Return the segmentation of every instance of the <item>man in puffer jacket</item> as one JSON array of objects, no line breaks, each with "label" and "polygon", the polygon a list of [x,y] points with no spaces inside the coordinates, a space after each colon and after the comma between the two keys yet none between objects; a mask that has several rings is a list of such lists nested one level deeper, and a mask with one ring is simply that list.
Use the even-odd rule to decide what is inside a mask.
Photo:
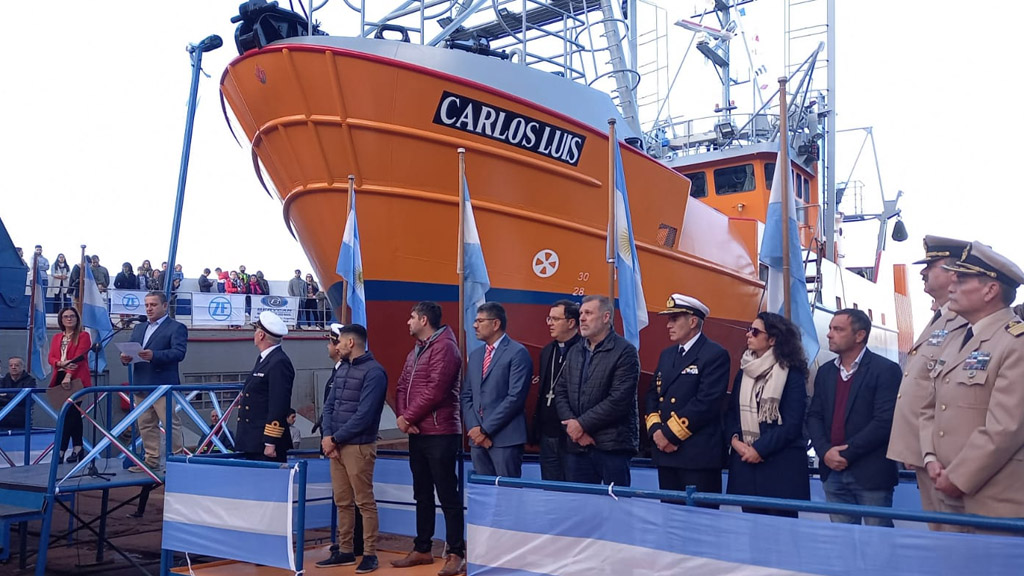
[{"label": "man in puffer jacket", "polygon": [[441,324],[441,308],[436,302],[424,301],[413,307],[407,325],[418,342],[408,356],[397,385],[397,424],[400,430],[409,435],[409,463],[413,479],[417,532],[413,550],[404,558],[392,562],[393,566],[401,568],[433,563],[431,549],[435,520],[435,489],[445,518],[447,551],[447,560],[438,576],[452,576],[465,573],[464,514],[458,488],[456,468],[462,440],[462,429],[459,411],[461,358],[456,339],[451,329]]},{"label": "man in puffer jacket", "polygon": [[612,303],[606,296],[593,295],[585,297],[580,308],[580,332],[585,340],[567,354],[563,370],[555,385],[555,400],[558,414],[568,434],[567,451],[567,480],[580,483],[630,485],[629,460],[637,453],[639,441],[639,423],[637,393],[640,366],[636,348],[612,329]]},{"label": "man in puffer jacket", "polygon": [[340,361],[323,413],[323,430],[322,451],[329,459],[334,498],[338,511],[338,528],[339,550],[333,550],[330,557],[317,563],[317,567],[355,565],[354,538],[356,521],[355,510],[357,505],[363,521],[364,554],[356,571],[357,575],[377,570],[376,544],[379,530],[377,507],[373,490],[373,475],[376,456],[376,440],[387,389],[387,377],[383,368],[365,348],[367,335],[365,328],[358,324],[348,324],[331,333],[331,345]]}]

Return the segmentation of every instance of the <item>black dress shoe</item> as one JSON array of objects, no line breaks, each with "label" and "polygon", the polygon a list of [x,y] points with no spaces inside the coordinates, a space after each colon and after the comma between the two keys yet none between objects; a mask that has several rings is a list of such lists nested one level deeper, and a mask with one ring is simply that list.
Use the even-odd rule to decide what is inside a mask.
[{"label": "black dress shoe", "polygon": [[75,463],[83,459],[84,455],[84,450],[78,450],[80,451],[75,451],[70,455],[66,458],[65,462],[70,463]]}]

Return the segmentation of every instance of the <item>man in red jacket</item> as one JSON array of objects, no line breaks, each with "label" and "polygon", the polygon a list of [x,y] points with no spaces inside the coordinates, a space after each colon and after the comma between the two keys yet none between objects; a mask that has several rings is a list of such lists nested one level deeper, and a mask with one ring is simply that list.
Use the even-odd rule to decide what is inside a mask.
[{"label": "man in red jacket", "polygon": [[416,536],[413,550],[404,558],[392,562],[393,566],[401,568],[434,563],[431,551],[435,520],[435,489],[445,518],[447,553],[446,562],[438,576],[452,576],[466,573],[464,530],[464,514],[458,487],[456,468],[462,440],[459,409],[460,399],[460,371],[462,362],[456,339],[451,329],[441,324],[441,308],[436,302],[424,301],[413,307],[407,324],[417,343],[408,356],[397,385],[397,424],[400,430],[409,435],[409,463],[413,479],[414,498],[416,502]]}]

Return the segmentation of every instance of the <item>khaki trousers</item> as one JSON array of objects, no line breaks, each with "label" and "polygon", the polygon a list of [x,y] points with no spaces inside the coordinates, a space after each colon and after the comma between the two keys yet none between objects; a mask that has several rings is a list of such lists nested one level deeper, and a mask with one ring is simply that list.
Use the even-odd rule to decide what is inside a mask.
[{"label": "khaki trousers", "polygon": [[[934,489],[934,485],[928,477],[928,482],[932,484],[930,488],[934,497],[935,507],[935,511],[939,512],[961,514],[966,514],[965,510],[964,503],[962,498],[952,498]],[[933,530],[947,532],[970,533],[975,531],[970,527],[959,525],[939,524],[934,526],[929,522],[929,528]],[[927,472],[923,475],[927,478]]]},{"label": "khaki trousers", "polygon": [[[148,409],[139,416],[137,423],[145,451],[145,461],[150,468],[159,466],[162,441],[163,439],[158,425],[163,424],[165,430],[172,434],[172,453],[177,454],[182,453],[183,439],[182,425],[178,411],[173,413],[171,426],[166,425],[166,408],[167,396],[160,398]],[[145,400],[146,396],[139,394],[135,394],[134,403],[138,404]]]},{"label": "khaki trousers", "polygon": [[364,555],[375,555],[379,530],[378,512],[373,490],[373,474],[376,457],[376,443],[345,445],[339,447],[330,462],[330,467],[334,499],[338,512],[338,536],[340,553],[349,553],[353,552],[355,520],[355,505],[359,508],[363,523]]}]

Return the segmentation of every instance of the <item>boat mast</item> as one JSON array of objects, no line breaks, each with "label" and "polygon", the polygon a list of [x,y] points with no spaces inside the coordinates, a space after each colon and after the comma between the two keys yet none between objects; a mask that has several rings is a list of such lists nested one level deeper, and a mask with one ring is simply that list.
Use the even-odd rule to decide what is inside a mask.
[{"label": "boat mast", "polygon": [[635,68],[631,66],[631,60],[627,60],[622,44],[622,38],[619,31],[619,24],[626,21],[616,12],[616,8],[612,0],[601,0],[602,17],[601,22],[604,26],[613,74],[616,86],[615,91],[618,97],[618,104],[623,117],[635,134],[642,134],[639,122],[639,114],[634,93],[634,87],[630,82],[631,76],[635,76]]}]

